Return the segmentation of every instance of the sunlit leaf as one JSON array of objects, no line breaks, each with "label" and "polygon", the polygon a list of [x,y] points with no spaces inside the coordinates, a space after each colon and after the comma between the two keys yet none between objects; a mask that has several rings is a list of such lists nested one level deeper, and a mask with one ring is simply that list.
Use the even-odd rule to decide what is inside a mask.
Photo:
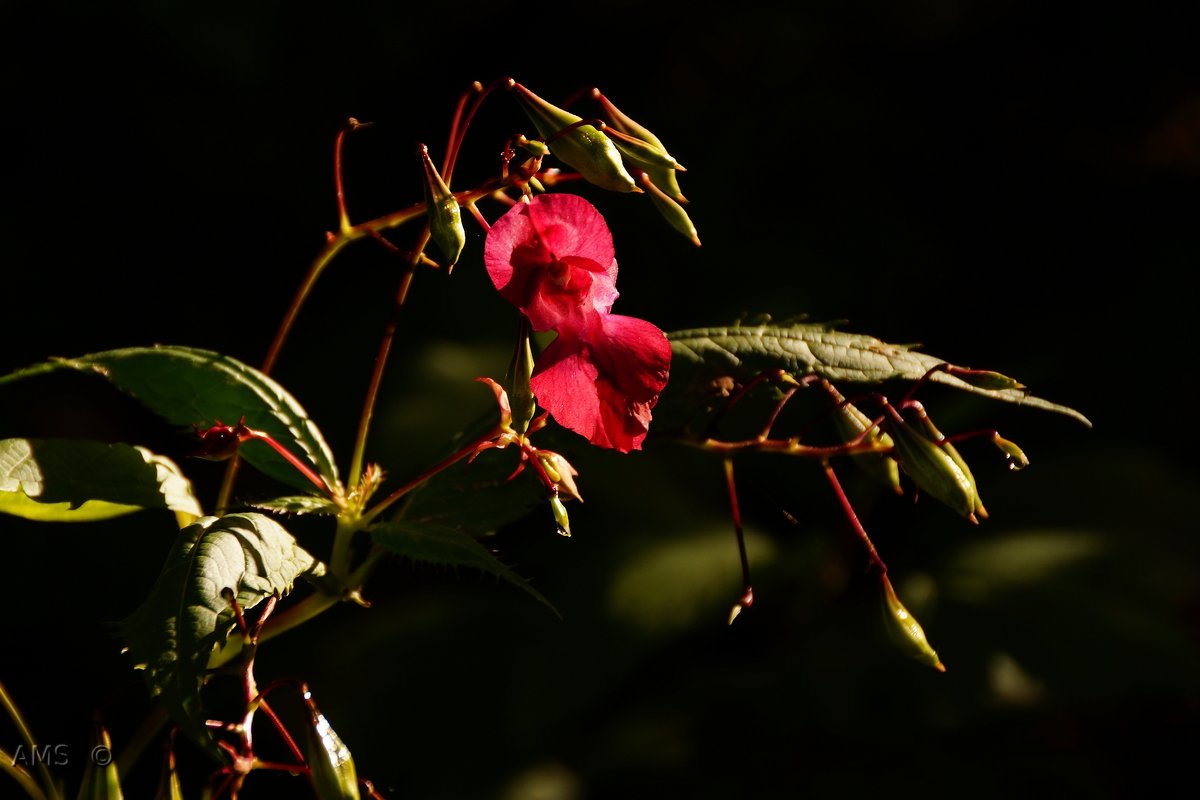
[{"label": "sunlit leaf", "polygon": [[[244,417],[248,427],[263,431],[303,459],[307,460],[330,485],[337,486],[337,472],[333,456],[319,429],[296,400],[273,379],[234,358],[209,351],[177,346],[161,346],[146,348],[129,348],[46,362],[0,378],[0,385],[57,370],[70,369],[98,375],[175,425],[212,424],[217,418],[230,425]],[[312,484],[274,450],[260,442],[251,442],[240,450],[241,457],[263,472],[295,488],[310,489]]]},{"label": "sunlit leaf", "polygon": [[[742,380],[764,371],[782,369],[796,376],[816,374],[836,383],[878,383],[893,379],[917,380],[946,360],[921,352],[911,345],[888,344],[872,336],[832,330],[830,325],[802,323],[787,325],[760,325],[691,329],[668,334],[672,347],[671,381],[654,416],[666,427],[686,427],[689,419],[677,417],[696,403],[688,400],[711,395],[714,382],[726,377]],[[930,375],[930,381],[997,400],[1063,414],[1090,426],[1088,419],[1074,409],[1039,398],[1020,388],[987,388],[1009,384],[998,380],[969,382],[941,370]]]},{"label": "sunlit leaf", "polygon": [[0,511],[31,519],[46,521],[87,521],[111,518],[142,509],[168,509],[194,518],[203,515],[189,482],[171,460],[141,447],[81,440],[64,440],[0,439]]},{"label": "sunlit leaf", "polygon": [[280,497],[265,501],[250,503],[254,508],[278,513],[328,515],[336,515],[339,509],[335,502],[325,497],[313,495],[297,495]]},{"label": "sunlit leaf", "polygon": [[173,718],[192,738],[215,754],[216,749],[206,730],[200,706],[200,692],[209,658],[235,627],[235,614],[221,591],[232,589],[242,610],[251,609],[270,596],[285,596],[301,574],[320,575],[325,570],[279,523],[257,512],[204,518],[182,530],[148,599],[120,625],[120,632],[137,667],[144,669],[152,695],[158,696]]}]

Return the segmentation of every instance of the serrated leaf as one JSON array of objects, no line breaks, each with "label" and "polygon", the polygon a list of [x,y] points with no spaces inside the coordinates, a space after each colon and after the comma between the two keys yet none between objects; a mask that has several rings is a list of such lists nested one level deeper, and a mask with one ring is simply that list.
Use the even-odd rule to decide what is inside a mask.
[{"label": "serrated leaf", "polygon": [[[175,425],[210,424],[217,419],[231,425],[244,416],[248,427],[263,431],[306,461],[332,486],[340,486],[333,456],[319,429],[292,395],[270,377],[236,359],[215,352],[179,346],[158,346],[149,348],[128,348],[51,361],[0,377],[0,385],[57,370],[68,369],[97,374]],[[240,455],[259,470],[295,488],[308,489],[312,484],[282,457],[262,442],[252,442],[241,448]]]},{"label": "serrated leaf", "polygon": [[146,508],[171,510],[195,518],[203,514],[188,481],[173,461],[141,447],[81,440],[53,439],[0,439],[0,511],[30,519],[46,521],[87,521],[111,518]]},{"label": "serrated leaf", "polygon": [[287,595],[298,576],[323,574],[324,566],[303,549],[279,523],[262,514],[246,513],[204,518],[182,530],[147,600],[120,625],[120,633],[136,666],[143,669],[152,696],[158,696],[175,721],[200,745],[216,756],[217,750],[205,727],[200,702],[200,692],[210,655],[224,643],[236,622],[230,604],[220,595],[225,588],[234,590],[239,605],[245,612],[269,597]]},{"label": "serrated leaf", "polygon": [[496,576],[522,589],[549,608],[557,615],[557,611],[550,602],[523,578],[507,566],[470,535],[460,530],[443,525],[403,520],[378,524],[370,529],[373,540],[387,550],[414,560],[449,566],[464,566]]},{"label": "serrated leaf", "polygon": [[279,513],[329,515],[336,515],[339,511],[338,505],[328,498],[314,495],[282,496],[271,500],[250,503],[254,508]]},{"label": "serrated leaf", "polygon": [[[694,329],[668,333],[673,355],[671,381],[655,414],[656,419],[682,409],[681,394],[704,392],[707,383],[725,376],[745,378],[764,371],[782,369],[796,376],[816,374],[835,382],[876,383],[894,379],[917,380],[946,360],[916,350],[913,346],[888,344],[872,336],[836,331],[826,324],[799,323],[785,326],[771,325],[738,326]],[[1013,404],[1028,406],[1065,415],[1091,426],[1086,417],[1074,409],[1036,397],[1021,389],[998,389],[972,384],[944,371],[930,375],[930,381]]]}]

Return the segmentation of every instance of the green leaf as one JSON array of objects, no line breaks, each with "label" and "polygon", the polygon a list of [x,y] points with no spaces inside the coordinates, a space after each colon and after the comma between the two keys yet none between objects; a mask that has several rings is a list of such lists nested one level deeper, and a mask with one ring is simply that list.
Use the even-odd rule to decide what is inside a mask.
[{"label": "green leaf", "polygon": [[120,633],[137,667],[143,669],[152,695],[159,697],[175,721],[198,743],[214,755],[219,754],[205,726],[200,704],[200,692],[210,655],[223,644],[237,621],[230,605],[221,593],[226,588],[233,590],[243,611],[253,608],[268,597],[287,595],[297,577],[307,574],[315,576],[324,572],[324,565],[312,558],[280,524],[262,514],[249,513],[203,518],[182,530],[148,599],[120,625]]},{"label": "green leaf", "polygon": [[522,589],[549,608],[557,615],[557,611],[546,598],[530,586],[528,582],[504,564],[475,539],[463,531],[442,525],[403,520],[381,523],[371,528],[370,532],[375,542],[390,551],[414,560],[449,566],[465,566],[496,576]]},{"label": "green leaf", "polygon": [[[782,369],[798,377],[814,373],[835,382],[876,383],[895,379],[918,380],[946,360],[917,351],[912,345],[887,344],[872,336],[836,331],[826,324],[759,325],[693,329],[669,333],[673,355],[671,380],[655,418],[682,412],[685,407],[684,394],[712,393],[712,381],[728,376],[743,380],[765,371]],[[931,374],[930,381],[1017,405],[1024,405],[1065,415],[1091,426],[1086,417],[1076,410],[1034,396],[1019,388],[987,388],[1001,383],[976,380],[974,384],[943,371]]]},{"label": "green leaf", "polygon": [[141,447],[81,440],[51,439],[46,440],[0,439],[0,511],[30,519],[48,521],[87,521],[111,518],[146,508],[171,510],[195,518],[203,514],[189,483],[172,460]]},{"label": "green leaf", "polygon": [[338,506],[330,499],[322,496],[312,495],[297,495],[280,497],[265,501],[250,503],[253,507],[262,510],[279,513],[297,514],[336,515],[339,511]]},{"label": "green leaf", "polygon": [[[58,359],[0,377],[0,385],[57,370],[69,369],[98,374],[175,425],[210,424],[217,419],[232,425],[244,416],[248,426],[265,432],[301,458],[306,459],[331,486],[340,486],[333,457],[320,431],[297,401],[273,379],[237,360],[211,351],[175,346],[158,346],[150,348],[130,348],[91,354],[72,359]],[[257,469],[295,488],[308,489],[313,485],[264,442],[250,442],[240,450],[240,455]]]}]

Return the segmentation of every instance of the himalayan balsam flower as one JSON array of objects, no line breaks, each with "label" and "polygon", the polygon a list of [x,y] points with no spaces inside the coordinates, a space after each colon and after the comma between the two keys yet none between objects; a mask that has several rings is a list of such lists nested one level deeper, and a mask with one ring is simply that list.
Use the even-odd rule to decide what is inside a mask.
[{"label": "himalayan balsam flower", "polygon": [[611,234],[598,210],[583,198],[568,194],[548,194],[514,205],[491,229],[486,239],[484,258],[489,275],[500,293],[527,316],[536,332],[555,330],[557,337],[537,359],[531,382],[537,401],[563,426],[588,438],[593,444],[626,452],[640,448],[651,420],[651,412],[668,380],[671,348],[662,331],[645,320],[608,313],[618,296],[615,286],[617,268]]}]

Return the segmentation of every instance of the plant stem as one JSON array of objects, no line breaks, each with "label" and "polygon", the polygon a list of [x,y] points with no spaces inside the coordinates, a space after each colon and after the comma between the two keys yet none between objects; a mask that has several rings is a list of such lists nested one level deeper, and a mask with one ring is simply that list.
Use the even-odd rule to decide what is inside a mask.
[{"label": "plant stem", "polygon": [[16,757],[0,748],[0,770],[10,775],[33,800],[47,800],[46,795],[28,771],[16,765]]},{"label": "plant stem", "polygon": [[[15,703],[2,682],[0,682],[0,704],[12,720],[20,736],[29,749],[36,762],[37,769],[45,791],[39,792],[39,796],[52,798],[56,800],[61,796],[44,760],[36,756],[36,744],[31,730],[28,726]],[[6,758],[6,763],[15,768],[14,762]],[[21,771],[28,777],[28,772]],[[16,779],[16,773],[12,773]]]},{"label": "plant stem", "polygon": [[402,276],[394,304],[388,318],[380,343],[360,418],[347,483],[351,490],[357,486],[361,477],[367,438],[384,371],[399,320],[400,312],[406,301],[419,260],[430,237],[430,230],[427,224],[416,244],[406,269]]},{"label": "plant stem", "polygon": [[823,462],[823,469],[837,496],[842,507],[854,530],[866,547],[870,561],[873,565],[877,566],[882,574],[886,575],[887,567],[881,558],[873,543],[861,523],[831,465],[827,460]]}]

